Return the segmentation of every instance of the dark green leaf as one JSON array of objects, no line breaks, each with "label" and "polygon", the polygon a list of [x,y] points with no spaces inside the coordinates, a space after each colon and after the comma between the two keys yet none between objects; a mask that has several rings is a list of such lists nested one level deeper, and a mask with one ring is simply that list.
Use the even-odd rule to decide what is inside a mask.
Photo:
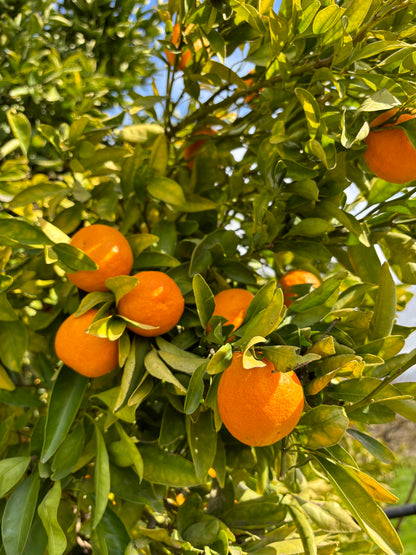
[{"label": "dark green leaf", "polygon": [[364,432],[351,428],[347,430],[349,434],[353,436],[356,440],[360,442],[376,459],[388,464],[395,462],[395,456],[393,452],[384,444],[377,439]]},{"label": "dark green leaf", "polygon": [[204,382],[203,378],[207,367],[207,363],[205,362],[198,367],[192,375],[189,383],[185,399],[184,408],[184,412],[189,415],[195,412],[202,401],[203,397],[204,387]]},{"label": "dark green leaf", "polygon": [[61,498],[62,489],[59,481],[56,481],[51,489],[46,494],[38,508],[38,512],[48,536],[48,554],[53,555],[61,555],[66,551],[67,541],[65,534],[58,521],[58,510]]},{"label": "dark green leaf", "polygon": [[44,440],[41,457],[43,463],[47,462],[54,454],[65,438],[79,409],[89,382],[88,379],[64,366],[59,373],[52,390],[51,396],[48,409]]},{"label": "dark green leaf", "polygon": [[25,325],[19,319],[14,321],[0,321],[0,358],[3,363],[8,369],[18,373],[22,372],[22,364],[24,355],[28,345],[28,333]]},{"label": "dark green leaf", "polygon": [[200,274],[193,275],[193,280],[192,282],[198,314],[202,327],[206,330],[207,324],[213,313],[215,308],[215,303],[213,293],[204,279]]},{"label": "dark green leaf", "polygon": [[25,220],[15,217],[13,218],[4,216],[0,218],[0,244],[12,246],[20,245],[34,247],[52,246],[53,244],[51,240],[44,234],[40,228],[36,227]]},{"label": "dark green leaf", "polygon": [[193,463],[189,460],[181,456],[162,450],[155,446],[147,445],[139,445],[139,449],[143,459],[144,467],[144,478],[152,483],[165,485],[173,487],[189,487],[197,485],[202,482],[196,477]]},{"label": "dark green leaf", "polygon": [[106,509],[111,488],[111,478],[108,454],[103,436],[98,426],[95,424],[96,446],[96,457],[94,473],[95,499],[92,522],[92,527],[95,528],[99,523]]},{"label": "dark green leaf", "polygon": [[26,472],[30,462],[30,457],[23,456],[21,457],[13,457],[1,460],[0,463],[0,499],[4,496],[16,485]]},{"label": "dark green leaf", "polygon": [[11,495],[6,504],[3,515],[1,529],[2,534],[3,546],[7,555],[21,555],[26,544],[36,508],[40,484],[39,476],[37,472],[33,472],[29,477],[25,479]]},{"label": "dark green leaf", "polygon": [[190,416],[186,420],[186,427],[188,442],[195,468],[195,472],[198,479],[202,482],[206,480],[209,468],[211,468],[215,457],[217,445],[217,435],[212,424],[212,414],[210,410],[201,412],[195,422]]}]

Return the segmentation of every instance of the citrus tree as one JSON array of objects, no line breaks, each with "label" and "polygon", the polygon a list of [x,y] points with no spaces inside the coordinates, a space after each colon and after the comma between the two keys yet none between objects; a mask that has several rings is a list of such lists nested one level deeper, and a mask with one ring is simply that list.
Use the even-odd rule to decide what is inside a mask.
[{"label": "citrus tree", "polygon": [[[21,2],[20,12],[8,7],[2,19],[2,135],[0,241],[0,476],[1,552],[10,555],[81,553],[126,554],[203,553],[225,555],[403,553],[401,542],[382,509],[397,498],[358,465],[364,456],[386,463],[394,462],[394,453],[368,432],[368,426],[393,421],[397,414],[416,422],[415,384],[393,381],[416,362],[416,352],[403,353],[404,341],[415,328],[396,324],[396,315],[410,299],[409,284],[416,284],[414,173],[416,136],[413,113],[416,6],[408,0],[283,0],[278,13],[269,1],[212,0],[204,2],[172,2],[140,18],[133,2],[70,0],[62,2]],[[152,62],[162,69],[145,89],[134,60],[142,60],[143,77],[153,78]],[[156,33],[152,59],[143,57],[135,41],[146,45]]]}]

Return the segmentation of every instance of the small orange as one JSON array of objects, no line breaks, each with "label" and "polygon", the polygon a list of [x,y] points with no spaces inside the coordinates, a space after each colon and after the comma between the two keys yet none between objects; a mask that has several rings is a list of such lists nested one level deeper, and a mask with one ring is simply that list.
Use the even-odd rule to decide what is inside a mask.
[{"label": "small orange", "polygon": [[247,369],[243,367],[243,352],[236,352],[229,367],[224,371],[220,379],[217,395],[219,413],[225,426],[232,435],[241,442],[251,446],[263,446],[270,445],[288,435],[296,426],[301,416],[304,404],[304,392],[297,375],[292,371],[285,373],[275,371],[275,366],[269,361],[263,358],[265,365]]},{"label": "small orange", "polygon": [[[250,291],[240,288],[233,288],[224,290],[215,295],[214,299],[215,303],[215,308],[213,314],[224,317],[228,321],[223,325],[233,325],[234,331],[242,324],[247,310],[254,296]],[[210,327],[208,323],[207,331],[210,331]]]},{"label": "small orange", "polygon": [[55,339],[55,350],[58,357],[68,366],[80,374],[89,377],[98,377],[106,374],[112,371],[118,364],[118,340],[112,342],[107,338],[97,337],[86,332],[98,311],[95,309],[91,309],[77,318],[72,314],[62,323],[58,329]]},{"label": "small orange", "polygon": [[[179,60],[177,65],[178,69],[183,70],[189,62],[192,56],[191,51],[188,49],[179,54],[176,54],[165,49],[165,54],[169,64],[173,67],[175,67],[176,58],[179,56]],[[181,27],[179,23],[176,23],[173,27],[171,41],[175,48],[179,48],[181,41]]]},{"label": "small orange", "polygon": [[[244,101],[248,104],[260,94],[264,89],[265,88],[263,88],[256,91],[252,91],[254,92],[249,93],[245,96],[244,97]],[[255,79],[256,78],[247,76],[243,79],[247,86],[248,87],[252,87],[255,83]],[[249,73],[249,75],[254,74],[254,69],[252,69]]]},{"label": "small orange", "polygon": [[[378,177],[392,183],[402,184],[416,179],[416,150],[408,138],[404,130],[395,125],[407,121],[416,117],[416,113],[409,113],[400,115],[394,123],[390,123],[382,124],[396,114],[399,109],[393,108],[375,118],[371,124],[372,129],[369,133],[365,140],[368,147],[364,153],[364,159],[371,172]],[[376,126],[382,126],[378,129],[375,129]]]},{"label": "small orange", "polygon": [[130,246],[126,238],[117,230],[111,226],[100,224],[94,224],[83,228],[76,232],[69,243],[78,248],[88,255],[98,265],[98,269],[90,271],[84,270],[80,270],[76,272],[67,274],[68,278],[79,288],[87,292],[98,291],[108,291],[105,282],[108,278],[120,275],[128,275],[132,269],[133,263],[133,254]]},{"label": "small orange", "polygon": [[212,135],[216,132],[209,128],[205,129],[201,129],[192,136],[198,140],[196,140],[188,145],[184,150],[183,155],[186,162],[190,170],[192,170],[194,166],[196,157],[199,151],[206,141],[207,140],[203,138],[197,139],[201,135]]},{"label": "small orange", "polygon": [[171,330],[177,324],[181,317],[184,309],[184,298],[178,286],[172,278],[163,272],[157,271],[143,271],[134,275],[140,281],[134,288],[121,298],[118,304],[118,313],[123,316],[136,322],[150,326],[154,326],[156,329],[144,329],[133,326],[128,326],[130,330],[139,335],[149,337],[161,335]]},{"label": "small orange", "polygon": [[296,285],[306,284],[310,284],[313,288],[317,288],[321,285],[321,281],[315,275],[310,272],[302,270],[291,270],[284,275],[280,278],[279,283],[283,291],[284,297],[284,303],[286,307],[289,307],[298,295],[290,289]]}]

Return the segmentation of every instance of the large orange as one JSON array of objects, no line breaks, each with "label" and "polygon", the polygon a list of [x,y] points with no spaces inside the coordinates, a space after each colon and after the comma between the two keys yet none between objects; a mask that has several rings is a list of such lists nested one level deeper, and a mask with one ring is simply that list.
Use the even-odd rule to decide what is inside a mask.
[{"label": "large orange", "polygon": [[133,254],[130,246],[126,238],[117,230],[113,227],[101,224],[94,224],[83,228],[76,232],[69,243],[78,248],[87,254],[92,260],[98,264],[98,269],[90,271],[82,270],[72,273],[67,274],[68,278],[78,287],[83,290],[90,292],[95,291],[104,291],[108,290],[104,282],[109,278],[121,275],[128,275],[132,269],[133,263]]},{"label": "large orange", "polygon": [[284,297],[284,303],[286,307],[289,307],[296,298],[298,296],[295,291],[291,290],[294,285],[309,284],[314,288],[321,286],[321,281],[313,274],[310,272],[302,270],[291,270],[284,275],[280,278],[279,283],[283,291]]},{"label": "large orange", "polygon": [[97,313],[97,309],[91,309],[77,318],[72,314],[60,325],[55,338],[55,350],[58,357],[68,366],[77,372],[88,377],[98,377],[106,374],[112,371],[118,364],[118,341],[111,341],[107,338],[97,337],[86,332]]},{"label": "large orange", "polygon": [[364,159],[371,172],[378,177],[390,182],[399,184],[408,182],[416,179],[416,151],[403,129],[396,127],[396,125],[416,117],[416,114],[402,114],[392,123],[382,124],[396,114],[398,108],[393,108],[375,118],[371,124],[372,128],[365,140],[367,148],[364,154]]},{"label": "large orange", "polygon": [[[224,290],[215,295],[214,299],[215,303],[215,308],[213,314],[226,318],[226,322],[225,325],[233,325],[234,330],[238,328],[242,323],[249,305],[251,302],[254,296],[250,291],[240,288],[233,288]],[[210,328],[208,324],[208,332]]]},{"label": "large orange", "polygon": [[168,332],[177,324],[181,317],[184,309],[184,298],[179,288],[173,279],[163,272],[157,271],[143,271],[134,275],[140,281],[133,289],[121,298],[118,304],[118,310],[119,314],[129,319],[139,323],[154,327],[156,329],[144,329],[133,326],[128,326],[130,330],[139,335],[151,337],[152,336],[158,336]]},{"label": "large orange", "polygon": [[303,389],[296,374],[292,371],[285,373],[275,371],[275,367],[270,361],[263,359],[265,365],[245,370],[242,363],[244,355],[240,352],[235,352],[231,364],[224,372],[221,377],[218,389],[217,398],[219,412],[224,425],[233,436],[241,442],[251,446],[263,446],[270,445],[288,435],[296,426],[301,416],[304,404],[304,394]]}]

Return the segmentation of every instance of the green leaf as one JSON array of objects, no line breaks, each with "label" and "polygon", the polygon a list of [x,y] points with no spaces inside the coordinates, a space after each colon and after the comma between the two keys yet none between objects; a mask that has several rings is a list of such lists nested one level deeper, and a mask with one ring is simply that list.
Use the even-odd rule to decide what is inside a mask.
[{"label": "green leaf", "polygon": [[166,171],[168,160],[168,144],[166,136],[164,134],[156,137],[152,147],[149,162],[150,167],[155,171],[156,175],[163,176]]},{"label": "green leaf", "polygon": [[53,455],[64,440],[74,420],[82,401],[89,382],[88,379],[64,366],[59,373],[52,390],[48,409],[44,440],[42,448],[41,461],[43,463],[47,462]]},{"label": "green leaf", "polygon": [[61,480],[70,474],[77,464],[81,456],[84,447],[85,439],[85,434],[83,425],[78,421],[74,426],[73,430],[68,434],[62,443],[58,448],[52,460],[51,467],[52,473],[51,478],[54,480]]},{"label": "green leaf", "polygon": [[295,88],[295,93],[298,99],[301,104],[304,111],[309,132],[311,138],[314,139],[316,136],[320,127],[321,121],[320,110],[317,102],[312,94],[308,91],[299,87]]},{"label": "green leaf", "polygon": [[93,292],[87,294],[82,300],[80,304],[74,314],[75,317],[80,316],[88,311],[92,308],[99,304],[111,302],[114,298],[111,292],[101,292],[97,291]]},{"label": "green leaf", "polygon": [[343,509],[336,501],[328,501],[320,502],[307,500],[295,495],[298,504],[311,521],[315,523],[319,530],[323,530],[333,533],[344,533],[359,532],[360,528],[355,522],[349,513]]},{"label": "green leaf", "polygon": [[191,487],[199,484],[202,482],[196,477],[193,462],[179,455],[162,450],[155,446],[149,445],[140,445],[140,452],[142,456],[144,465],[144,471],[143,475],[144,479],[152,483],[165,485],[173,487]]},{"label": "green leaf", "polygon": [[32,247],[43,247],[53,245],[52,241],[44,234],[40,228],[36,227],[25,220],[17,217],[8,217],[3,215],[0,219],[0,244],[11,246],[16,246],[20,245]]},{"label": "green leaf", "polygon": [[135,337],[132,342],[130,348],[124,367],[118,397],[115,405],[113,409],[115,413],[122,408],[133,394],[137,387],[143,383],[144,371],[144,362],[146,354],[149,352],[150,346],[149,341],[144,338]]},{"label": "green leaf", "polygon": [[51,489],[47,492],[38,508],[38,512],[48,536],[48,554],[53,555],[61,555],[66,551],[67,541],[65,534],[58,521],[58,510],[61,498],[62,491],[60,482],[56,481]]},{"label": "green leaf", "polygon": [[94,473],[95,501],[92,520],[92,529],[96,528],[100,521],[106,509],[111,488],[111,478],[108,454],[103,436],[97,424],[95,424],[96,448],[96,457]]},{"label": "green leaf", "polygon": [[[128,555],[126,548],[130,543],[130,537],[123,522],[116,513],[107,507],[96,529],[95,530],[99,532],[104,539],[106,548],[109,555],[118,555],[123,553]],[[95,551],[101,555],[105,554],[101,551]]]},{"label": "green leaf", "polygon": [[170,370],[163,362],[160,358],[156,350],[152,349],[145,357],[144,362],[146,369],[149,373],[149,374],[158,379],[173,384],[180,392],[186,393],[186,389],[184,387],[177,379]]},{"label": "green leaf", "polygon": [[[261,35],[265,35],[266,29],[260,14],[252,5],[242,2],[238,0],[231,0],[230,4],[233,9],[237,15],[239,19],[245,21],[256,31]],[[244,84],[242,88],[245,88],[245,84]]]},{"label": "green leaf", "polygon": [[33,472],[30,476],[23,481],[19,486],[10,496],[4,509],[1,527],[3,547],[7,555],[21,555],[26,544],[36,508],[40,484],[39,473]]},{"label": "green leaf", "polygon": [[13,391],[17,388],[16,387],[14,383],[9,376],[6,370],[3,366],[0,365],[0,389],[2,389],[8,391]]},{"label": "green leaf", "polygon": [[373,316],[370,325],[370,339],[376,339],[387,336],[391,333],[396,315],[397,308],[396,301],[396,287],[387,262],[385,262],[382,266],[378,291],[375,303]]},{"label": "green leaf", "polygon": [[348,255],[354,271],[356,275],[366,282],[378,284],[380,280],[381,268],[380,260],[375,249],[374,245],[367,246],[357,242],[357,244],[348,245]]},{"label": "green leaf", "polygon": [[235,504],[223,514],[223,521],[231,528],[252,530],[250,529],[264,528],[268,526],[275,526],[284,521],[287,513],[287,506],[277,497],[270,495],[247,501],[241,501]]},{"label": "green leaf", "polygon": [[212,375],[220,373],[226,369],[231,363],[233,354],[231,345],[228,343],[221,346],[215,353],[209,361],[206,369],[208,374]]},{"label": "green leaf", "polygon": [[373,4],[372,0],[352,0],[347,4],[344,16],[347,19],[346,32],[351,33],[359,29],[363,23],[369,11]]},{"label": "green leaf", "polygon": [[7,119],[14,136],[19,142],[21,148],[25,156],[27,155],[28,151],[31,141],[31,134],[32,132],[31,125],[27,117],[21,112],[17,113],[14,109],[7,111]]},{"label": "green leaf", "polygon": [[197,548],[202,548],[214,543],[220,530],[220,521],[215,517],[211,515],[204,515],[200,521],[187,527],[183,533],[183,538]]},{"label": "green leaf", "polygon": [[30,457],[23,456],[21,457],[13,457],[1,460],[0,463],[0,498],[4,497],[19,481],[25,473],[30,463]]},{"label": "green leaf", "polygon": [[116,421],[115,425],[120,438],[121,443],[124,450],[127,454],[130,459],[133,466],[139,478],[139,481],[141,481],[143,477],[143,460],[141,455],[135,443],[128,435],[124,430],[120,423]]},{"label": "green leaf", "polygon": [[311,524],[302,510],[294,500],[295,499],[290,497],[283,500],[283,502],[288,505],[288,510],[295,524],[303,546],[305,555],[317,555],[317,548],[314,533]]},{"label": "green leaf", "polygon": [[188,416],[186,419],[186,429],[188,442],[195,468],[195,472],[198,479],[202,482],[206,480],[209,468],[212,467],[216,452],[217,444],[217,435],[212,425],[212,414],[209,409],[200,413],[196,421]]},{"label": "green leaf", "polygon": [[203,399],[204,386],[204,382],[203,378],[207,367],[207,363],[206,361],[198,367],[192,375],[189,383],[185,399],[184,408],[185,414],[189,415],[195,412]]},{"label": "green leaf", "polygon": [[158,136],[164,133],[163,127],[157,124],[135,124],[123,127],[118,133],[121,140],[133,143],[144,143],[155,140]]},{"label": "green leaf", "polygon": [[3,363],[8,369],[18,373],[22,373],[22,364],[25,353],[28,346],[28,334],[26,326],[19,320],[14,321],[0,321],[0,358]]},{"label": "green leaf", "polygon": [[313,353],[302,355],[298,355],[299,347],[288,345],[274,345],[272,346],[266,346],[261,348],[263,355],[272,362],[277,372],[287,372],[291,370],[294,370],[316,360],[320,360],[320,355]]},{"label": "green leaf", "polygon": [[68,190],[63,183],[55,182],[51,182],[45,181],[45,182],[27,187],[22,191],[17,194],[9,204],[9,208],[13,208],[30,205],[34,202],[40,203],[39,202],[45,199],[59,195],[64,191]]},{"label": "green leaf", "polygon": [[151,182],[147,186],[148,193],[156,199],[175,206],[180,207],[185,206],[186,200],[182,189],[180,185],[171,179],[158,177],[160,178],[153,178]]},{"label": "green leaf", "polygon": [[351,214],[341,209],[333,202],[328,200],[324,200],[319,203],[320,213],[327,214],[336,219],[346,228],[364,245],[368,247],[370,245],[364,224],[360,222]]},{"label": "green leaf", "polygon": [[388,464],[394,463],[396,459],[394,453],[385,445],[375,438],[363,432],[353,428],[347,430],[349,434],[353,436],[356,440],[360,442],[363,447],[373,455],[376,459]]},{"label": "green leaf", "polygon": [[331,446],[337,444],[343,437],[349,425],[349,420],[344,409],[341,407],[329,405],[321,405],[311,409],[303,414],[297,426],[296,431],[299,437],[299,440],[305,448],[315,449],[319,449]]},{"label": "green leaf", "polygon": [[306,218],[302,220],[298,223],[292,226],[287,235],[288,236],[296,235],[300,236],[311,237],[318,237],[325,234],[329,232],[333,229],[333,225],[329,222],[320,218],[315,218]]},{"label": "green leaf", "polygon": [[67,271],[74,272],[80,270],[93,271],[98,269],[98,265],[86,254],[78,248],[66,243],[57,243],[52,249],[57,256],[59,261]]},{"label": "green leaf", "polygon": [[199,274],[195,274],[192,279],[192,283],[198,315],[203,329],[206,329],[209,320],[214,312],[215,306],[214,295],[203,277]]},{"label": "green leaf", "polygon": [[330,481],[345,504],[349,509],[361,527],[381,549],[387,555],[397,555],[397,553],[403,553],[403,548],[399,536],[383,511],[361,484],[357,481],[340,465],[322,456],[315,453],[314,457],[319,463]]}]

